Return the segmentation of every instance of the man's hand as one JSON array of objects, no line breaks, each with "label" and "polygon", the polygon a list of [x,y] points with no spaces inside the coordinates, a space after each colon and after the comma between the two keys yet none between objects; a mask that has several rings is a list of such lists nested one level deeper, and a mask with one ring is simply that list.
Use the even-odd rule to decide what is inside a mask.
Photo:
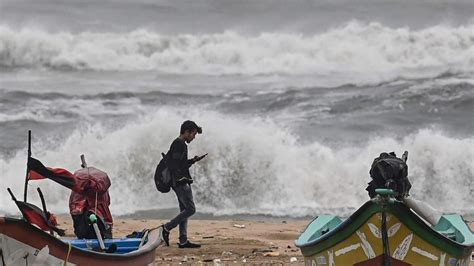
[{"label": "man's hand", "polygon": [[196,162],[200,161],[201,160],[208,155],[206,154],[208,153],[205,154],[201,156],[194,156],[193,161]]}]

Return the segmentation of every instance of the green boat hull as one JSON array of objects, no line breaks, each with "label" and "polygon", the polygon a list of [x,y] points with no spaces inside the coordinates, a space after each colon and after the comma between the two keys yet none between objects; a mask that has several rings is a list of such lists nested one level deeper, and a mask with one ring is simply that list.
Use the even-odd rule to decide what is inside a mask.
[{"label": "green boat hull", "polygon": [[[443,215],[436,226],[431,227],[402,202],[394,202],[385,205],[381,205],[372,201],[368,201],[345,221],[341,221],[338,217],[330,215],[319,216],[311,222],[295,243],[301,250],[307,265],[387,265],[387,261],[392,260],[391,265],[469,265],[471,255],[474,249],[474,235],[460,215]],[[386,217],[384,226],[382,221],[383,211]],[[385,230],[385,239],[382,235]]]}]

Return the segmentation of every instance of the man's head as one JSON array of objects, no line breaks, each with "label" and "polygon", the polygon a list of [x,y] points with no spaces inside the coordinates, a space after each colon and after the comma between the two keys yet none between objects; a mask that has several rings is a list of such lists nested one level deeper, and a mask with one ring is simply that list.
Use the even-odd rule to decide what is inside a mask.
[{"label": "man's head", "polygon": [[202,132],[202,128],[198,126],[195,122],[189,120],[185,120],[181,126],[180,133],[180,137],[185,141],[188,143],[189,143],[195,138],[196,134],[201,134]]}]

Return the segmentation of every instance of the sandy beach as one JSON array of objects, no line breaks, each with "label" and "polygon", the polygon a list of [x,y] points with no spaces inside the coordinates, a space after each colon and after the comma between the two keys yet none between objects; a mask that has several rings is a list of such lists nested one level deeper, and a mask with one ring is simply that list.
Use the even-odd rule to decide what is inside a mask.
[{"label": "sandy beach", "polygon": [[[179,249],[176,244],[178,234],[177,230],[172,231],[169,247],[161,246],[156,251],[156,263],[177,265],[182,264],[207,264],[218,262],[225,264],[298,264],[303,265],[303,258],[298,248],[294,247],[294,241],[311,220],[283,220],[261,221],[217,220],[189,220],[189,235],[190,241],[202,244],[200,249]],[[144,219],[138,220],[117,218],[114,223],[114,237],[122,237],[134,231],[161,225],[165,220],[153,219]],[[67,216],[60,216],[58,220],[60,227],[66,230],[67,236],[73,236],[71,219]],[[471,229],[474,229],[474,222],[471,222]],[[472,261],[470,266],[474,265]]]},{"label": "sandy beach", "polygon": [[[156,251],[156,262],[160,264],[178,264],[182,263],[191,264],[220,262],[224,264],[242,263],[261,264],[275,264],[290,263],[290,258],[297,258],[296,263],[303,263],[303,258],[298,248],[294,247],[294,241],[309,222],[308,220],[254,221],[222,220],[189,220],[189,237],[191,241],[202,244],[200,249],[178,249],[177,244],[178,230],[172,231],[169,247],[161,246]],[[124,236],[134,231],[161,225],[165,220],[145,219],[140,220],[126,219],[116,219],[114,223],[113,237]],[[73,236],[71,218],[62,215],[58,220],[60,227],[66,230],[67,236]]]}]

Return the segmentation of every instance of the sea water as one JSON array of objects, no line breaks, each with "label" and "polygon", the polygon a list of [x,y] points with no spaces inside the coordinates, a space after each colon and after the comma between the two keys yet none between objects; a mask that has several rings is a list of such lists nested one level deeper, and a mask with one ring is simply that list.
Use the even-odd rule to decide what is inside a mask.
[{"label": "sea water", "polygon": [[[88,163],[107,172],[111,179],[111,208],[114,215],[171,208],[177,205],[174,193],[161,194],[154,187],[153,174],[162,152],[166,152],[184,120],[191,119],[203,127],[203,132],[189,146],[190,155],[210,154],[190,169],[196,182],[192,186],[198,211],[214,215],[260,215],[302,217],[325,213],[348,214],[369,199],[365,189],[372,160],[382,152],[409,153],[408,164],[413,196],[443,211],[474,215],[474,3],[469,0],[444,1],[246,0],[172,0],[107,1],[2,0],[0,8],[0,213],[19,213],[5,190],[10,186],[18,198],[22,197],[26,163],[27,131],[33,130],[32,153],[46,165],[74,171],[80,167],[79,154],[85,154]],[[67,213],[69,190],[47,180],[29,182],[29,200],[40,206],[35,187],[42,187],[49,208],[54,212]]]}]

